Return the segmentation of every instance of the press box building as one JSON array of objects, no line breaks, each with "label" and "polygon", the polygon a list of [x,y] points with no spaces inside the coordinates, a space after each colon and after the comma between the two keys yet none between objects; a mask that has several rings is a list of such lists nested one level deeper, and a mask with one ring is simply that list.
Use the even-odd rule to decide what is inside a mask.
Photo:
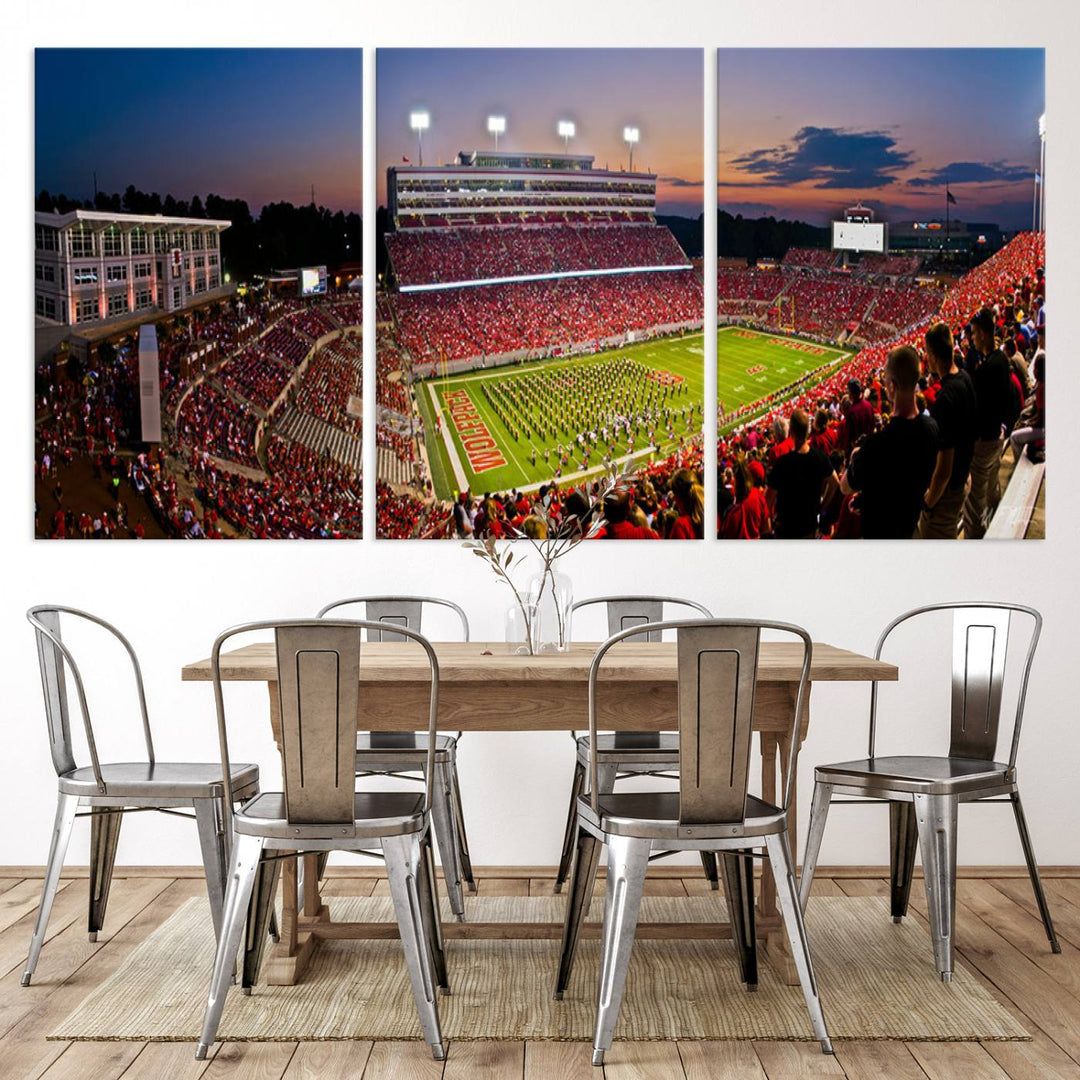
[{"label": "press box building", "polygon": [[85,328],[142,314],[174,313],[210,297],[222,288],[220,236],[230,221],[82,210],[35,213],[35,316],[61,326]]}]

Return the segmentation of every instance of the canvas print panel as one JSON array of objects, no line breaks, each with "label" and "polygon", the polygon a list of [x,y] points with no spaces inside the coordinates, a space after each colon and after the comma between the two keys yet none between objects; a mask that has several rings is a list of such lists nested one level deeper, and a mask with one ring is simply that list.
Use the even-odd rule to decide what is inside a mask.
[{"label": "canvas print panel", "polygon": [[361,536],[361,208],[362,58],[360,50],[74,50],[36,52],[35,355],[35,536],[55,539],[152,538],[324,538]]},{"label": "canvas print panel", "polygon": [[[587,531],[603,513],[602,536],[624,538],[690,538],[703,536],[701,453],[704,394],[702,331],[702,54],[695,50],[380,50],[377,55],[379,196],[378,453],[378,536],[392,538],[506,538],[559,528],[568,499],[583,514]],[[597,487],[608,474],[619,474],[618,489],[597,499]]]},{"label": "canvas print panel", "polygon": [[1045,534],[1045,116],[1044,51],[1031,49],[721,50],[718,57],[719,224],[718,317],[719,535],[723,538],[929,539],[1038,538]]}]

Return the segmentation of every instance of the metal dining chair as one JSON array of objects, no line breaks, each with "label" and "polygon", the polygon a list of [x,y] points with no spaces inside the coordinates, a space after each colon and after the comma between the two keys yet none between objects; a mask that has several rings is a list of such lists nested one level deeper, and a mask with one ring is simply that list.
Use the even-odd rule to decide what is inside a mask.
[{"label": "metal dining chair", "polygon": [[[473,893],[476,888],[469,851],[461,800],[456,758],[457,745],[462,733],[456,735],[438,734],[435,738],[435,768],[432,792],[432,820],[451,909],[460,922],[465,918],[463,881]],[[356,746],[356,774],[358,778],[377,775],[392,776],[399,779],[422,782],[427,752],[427,734],[406,732],[363,732],[358,734]],[[366,619],[379,626],[367,632],[368,641],[406,640],[393,628],[404,627],[421,633],[424,605],[440,606],[454,612],[460,622],[464,641],[469,642],[469,624],[465,611],[452,601],[423,596],[370,596],[341,599],[325,606],[317,614],[321,618],[346,606],[363,605]]]},{"label": "metal dining chair", "polygon": [[220,658],[223,646],[237,635],[268,630],[274,633],[277,663],[284,792],[261,794],[233,813],[234,834],[222,927],[196,1059],[203,1060],[214,1042],[242,938],[244,942],[241,987],[246,994],[257,980],[281,859],[305,854],[382,849],[406,963],[423,1035],[437,1061],[445,1058],[434,986],[449,992],[438,912],[437,888],[430,842],[430,815],[439,688],[438,660],[426,637],[402,627],[399,635],[419,644],[427,655],[431,677],[424,792],[356,792],[353,760],[357,717],[364,706],[360,694],[361,630],[379,630],[378,622],[313,619],[247,623],[224,631],[214,643],[211,660],[223,771],[231,773]]},{"label": "metal dining chair", "polygon": [[[609,649],[638,632],[630,628],[608,638],[597,650],[589,672],[590,794],[576,798],[576,857],[569,894],[554,998],[561,999],[568,985],[582,926],[593,890],[602,845],[607,845],[607,872],[593,1065],[602,1065],[613,1038],[622,1001],[648,864],[653,851],[707,851],[719,856],[741,979],[750,991],[757,988],[757,964],[753,893],[753,859],[762,847],[775,881],[778,903],[814,1032],[824,1052],[832,1054],[799,903],[788,836],[787,808],[790,804],[797,740],[793,737],[807,692],[813,646],[805,630],[792,624],[709,619],[648,623],[649,631],[677,631],[680,761],[678,792],[603,793],[598,782],[596,691],[601,664]],[[803,660],[791,722],[790,753],[782,806],[773,806],[748,793],[753,710],[761,631],[781,631],[802,641]]]},{"label": "metal dining chair", "polygon": [[[221,926],[229,839],[223,812],[225,790],[239,803],[251,799],[259,793],[259,770],[256,764],[234,764],[228,782],[223,784],[220,763],[161,762],[156,760],[141,667],[133,647],[119,630],[94,614],[62,605],[37,605],[26,613],[35,632],[52,761],[58,778],[57,806],[41,899],[21,986],[29,986],[38,962],[75,818],[90,816],[89,902],[88,931],[92,943],[103,928],[123,816],[128,813],[154,811],[190,818],[184,809],[192,810],[197,825],[215,933]],[[100,760],[82,673],[61,631],[61,616],[82,620],[103,629],[122,645],[130,659],[142,722],[146,761],[110,763]],[[82,719],[90,765],[78,765],[72,737],[67,676],[72,679]]]},{"label": "metal dining chair", "polygon": [[[930,605],[907,612],[892,621],[879,637],[874,654],[878,660],[892,632],[909,620],[935,612],[953,613],[950,745],[946,756],[879,756],[876,751],[878,685],[871,684],[868,758],[817,767],[800,888],[801,907],[806,908],[830,805],[836,795],[856,797],[838,800],[836,805],[888,802],[890,814],[891,915],[897,923],[907,914],[916,850],[920,846],[936,967],[943,982],[952,980],[955,915],[958,804],[973,802],[1011,802],[1034,893],[1052,952],[1060,952],[1022,807],[1016,773],[1016,762],[1029,676],[1041,630],[1041,614],[1028,606],[993,602]],[[1008,762],[996,761],[1008,639],[1014,614],[1031,619],[1027,651],[1020,678]]]},{"label": "metal dining chair", "polygon": [[[678,737],[675,733],[651,732],[621,732],[599,735],[597,744],[599,789],[601,793],[610,793],[619,779],[644,775],[677,779],[679,748]],[[602,604],[606,607],[608,637],[632,627],[661,622],[665,605],[688,608],[709,619],[713,615],[705,606],[693,600],[659,596],[603,596],[575,602],[571,608],[574,613],[586,607]],[[585,792],[591,738],[571,732],[576,748],[576,758],[563,843],[554,888],[555,893],[560,892],[570,873],[575,849],[577,800]],[[716,860],[711,852],[701,851],[701,860],[706,877],[714,890],[720,887]],[[657,631],[640,631],[646,641],[661,641],[661,634]]]}]

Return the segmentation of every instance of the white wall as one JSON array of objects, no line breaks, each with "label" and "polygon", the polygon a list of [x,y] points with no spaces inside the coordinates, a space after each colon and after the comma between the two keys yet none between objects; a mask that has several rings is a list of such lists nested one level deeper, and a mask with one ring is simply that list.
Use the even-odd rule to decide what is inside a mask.
[{"label": "white wall", "polygon": [[[1075,716],[1078,499],[1073,464],[1080,450],[1074,415],[1080,405],[1080,382],[1069,364],[1066,320],[1077,293],[1077,134],[1073,56],[1080,39],[1075,5],[1028,2],[1020,25],[1007,18],[1007,38],[982,29],[997,21],[984,3],[908,4],[902,28],[887,5],[726,5],[687,2],[670,19],[645,2],[612,5],[548,4],[542,8],[446,3],[413,5],[424,17],[402,17],[402,8],[275,4],[279,18],[213,10],[221,36],[208,40],[206,19],[177,20],[142,7],[137,20],[113,6],[108,27],[77,5],[55,4],[34,23],[28,11],[4,15],[4,142],[23,166],[0,174],[6,207],[30,207],[32,196],[31,47],[36,44],[453,44],[800,45],[837,43],[839,25],[870,25],[856,44],[1048,44],[1050,280],[1052,355],[1061,357],[1061,377],[1052,380],[1049,540],[1036,544],[799,544],[585,545],[567,564],[579,596],[636,589],[693,596],[723,613],[800,621],[820,640],[866,652],[889,617],[916,604],[956,598],[1022,599],[1043,610],[1047,624],[1032,683],[1020,764],[1029,821],[1043,863],[1077,863],[1075,778],[1078,762]],[[95,610],[128,632],[143,658],[160,757],[213,759],[216,749],[210,687],[179,682],[180,664],[205,655],[220,628],[249,618],[306,614],[335,596],[395,588],[447,595],[468,609],[476,638],[499,638],[507,600],[480,562],[452,543],[301,542],[60,544],[31,541],[30,229],[14,211],[9,235],[22,238],[1,262],[7,380],[0,458],[7,469],[0,557],[0,653],[3,663],[0,865],[43,862],[56,787],[47,752],[33,640],[22,613],[33,602],[56,601]],[[478,864],[552,864],[558,855],[573,750],[567,735],[468,735],[459,760],[473,856]],[[843,684],[816,688],[803,765],[861,755],[865,741],[867,687]],[[193,828],[149,814],[127,820],[119,856],[122,863],[193,864],[198,858]],[[860,807],[835,815],[821,856],[825,863],[884,863],[887,859],[885,811]],[[962,810],[960,861],[971,864],[1019,863],[1021,854],[1006,807]],[[896,721],[914,746],[941,740],[947,714],[930,706],[930,673],[943,669],[939,652],[922,640],[904,658],[903,673],[919,682],[915,706]],[[277,768],[265,716],[265,692],[240,691],[238,744],[273,777]],[[365,246],[370,259],[374,240],[373,85],[366,85]],[[101,714],[96,721],[118,754],[137,752],[139,736],[122,718]],[[86,862],[86,832],[80,822],[70,860]],[[808,805],[810,768],[804,769],[801,799]],[[706,162],[713,161],[715,138],[707,131]]]}]

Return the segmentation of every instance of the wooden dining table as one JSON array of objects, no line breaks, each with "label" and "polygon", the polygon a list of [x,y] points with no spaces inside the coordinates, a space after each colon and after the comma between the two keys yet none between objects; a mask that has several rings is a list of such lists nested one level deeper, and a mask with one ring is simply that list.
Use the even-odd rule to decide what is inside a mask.
[{"label": "wooden dining table", "polygon": [[[531,656],[511,653],[505,643],[433,642],[439,663],[440,681],[438,728],[447,731],[581,731],[587,728],[587,678],[597,643],[574,643],[567,652]],[[677,729],[677,662],[675,642],[625,642],[612,648],[599,671],[597,693],[599,731],[668,731]],[[320,939],[397,937],[396,923],[332,921],[321,896],[314,854],[305,854],[302,889],[295,858],[282,862],[280,940],[270,949],[263,969],[270,984],[290,985],[299,981]],[[425,653],[413,642],[365,642],[361,649],[359,731],[417,731],[427,727],[431,674]],[[761,643],[753,720],[760,742],[760,795],[766,801],[775,803],[786,782],[796,693],[802,665],[802,644],[766,641]],[[267,683],[270,726],[280,749],[280,707],[274,646],[269,642],[251,644],[221,655],[222,680]],[[812,683],[896,681],[899,671],[894,665],[824,643],[814,643],[810,679]],[[776,905],[775,891],[770,875],[764,873],[758,893],[756,927],[770,962],[787,983],[798,983]],[[469,921],[444,925],[445,938],[482,938],[561,937],[561,923],[501,923]],[[638,937],[728,937],[729,923],[641,923]],[[184,681],[212,680],[209,658],[183,666]],[[796,761],[810,722],[810,693],[795,731]],[[795,791],[793,782],[789,816],[792,850],[797,852]],[[513,703],[504,710],[491,706],[496,702]]]}]

